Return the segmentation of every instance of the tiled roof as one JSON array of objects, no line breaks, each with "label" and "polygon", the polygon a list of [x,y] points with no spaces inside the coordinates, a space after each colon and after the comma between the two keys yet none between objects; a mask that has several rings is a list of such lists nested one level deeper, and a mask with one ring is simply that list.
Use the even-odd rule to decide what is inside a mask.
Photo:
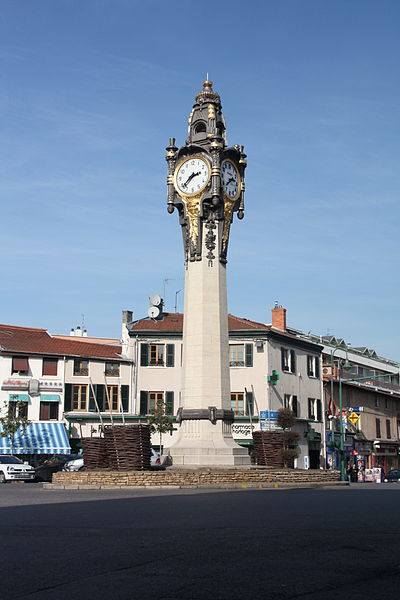
[{"label": "tiled roof", "polygon": [[[131,327],[131,331],[148,331],[171,332],[177,332],[182,333],[183,329],[183,313],[163,313],[162,318],[158,319],[144,318],[132,323]],[[228,325],[229,331],[247,330],[261,330],[268,331],[270,330],[270,326],[252,321],[229,314],[228,317]]]},{"label": "tiled roof", "polygon": [[[130,325],[130,331],[139,333],[154,332],[177,334],[182,334],[183,330],[183,313],[163,313],[161,319],[156,319],[146,318],[135,321]],[[287,331],[283,331],[271,326],[270,324],[265,324],[253,321],[230,314],[228,314],[228,328],[230,333],[238,332],[252,332],[257,333],[262,336],[269,332],[277,334],[293,340],[299,341],[299,337]]]},{"label": "tiled roof", "polygon": [[121,360],[121,346],[88,342],[83,344],[79,341],[72,339],[69,340],[52,337],[45,329],[38,329],[5,325],[0,325],[0,351],[10,353],[15,352],[15,353],[38,354],[64,356],[78,356]]}]

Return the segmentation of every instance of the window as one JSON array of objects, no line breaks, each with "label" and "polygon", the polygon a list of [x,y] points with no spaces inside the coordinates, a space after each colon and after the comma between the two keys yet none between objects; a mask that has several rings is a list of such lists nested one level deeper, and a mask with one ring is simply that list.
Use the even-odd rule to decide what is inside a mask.
[{"label": "window", "polygon": [[307,355],[307,373],[309,377],[313,377],[318,378],[320,377],[320,371],[319,367],[320,365],[319,360],[319,356],[311,355]]},{"label": "window", "polygon": [[322,421],[322,403],[320,399],[308,398],[308,418],[311,420],[318,421]]},{"label": "window", "polygon": [[385,409],[389,409],[390,407],[389,399],[387,398],[385,398]]},{"label": "window", "polygon": [[89,372],[89,365],[88,360],[84,359],[74,359],[74,363],[73,374],[76,375],[84,376],[88,376]]},{"label": "window", "polygon": [[253,367],[253,344],[230,344],[229,347],[229,365],[232,367]]},{"label": "window", "polygon": [[175,344],[151,344],[141,343],[140,360],[140,366],[174,367]]},{"label": "window", "polygon": [[386,422],[386,427],[387,439],[391,439],[391,424],[389,419],[387,419]]},{"label": "window", "polygon": [[105,406],[105,410],[110,412],[110,404],[111,406],[111,411],[115,412],[119,412],[119,390],[118,386],[106,385]]},{"label": "window", "polygon": [[282,372],[295,373],[296,369],[296,360],[295,351],[292,349],[283,348],[282,346],[281,351],[281,362]]},{"label": "window", "polygon": [[380,419],[378,418],[376,418],[376,436],[377,438],[381,438],[381,426]]},{"label": "window", "polygon": [[28,357],[14,357],[16,356],[12,357],[12,374],[17,373],[22,374],[27,374],[29,371],[29,366]]},{"label": "window", "polygon": [[75,411],[88,411],[88,386],[84,385],[72,385],[72,409]]},{"label": "window", "polygon": [[105,365],[105,375],[108,376],[113,376],[118,377],[120,374],[120,364],[118,363],[106,362]]},{"label": "window", "polygon": [[58,420],[59,406],[57,402],[40,402],[40,407],[39,420],[43,421],[54,420]]},{"label": "window", "polygon": [[296,395],[285,394],[284,397],[284,404],[285,408],[290,408],[292,411],[295,417],[299,417],[300,415],[300,409],[297,397]]},{"label": "window", "polygon": [[57,376],[58,366],[58,359],[50,358],[43,358],[42,367],[42,376]]},{"label": "window", "polygon": [[375,395],[375,407],[379,407],[380,406],[379,397],[378,395]]},{"label": "window", "polygon": [[15,400],[10,400],[8,406],[8,413],[9,417],[14,418],[18,416],[22,418],[27,418],[28,416],[28,403],[26,402],[19,402]]},{"label": "window", "polygon": [[157,405],[164,405],[165,415],[174,415],[174,392],[170,391],[165,392],[161,391],[140,391],[140,415],[146,415],[151,413],[155,409]]},{"label": "window", "polygon": [[235,415],[238,416],[243,416],[245,415],[244,404],[244,393],[242,392],[233,392],[235,393],[231,393],[231,408]]}]

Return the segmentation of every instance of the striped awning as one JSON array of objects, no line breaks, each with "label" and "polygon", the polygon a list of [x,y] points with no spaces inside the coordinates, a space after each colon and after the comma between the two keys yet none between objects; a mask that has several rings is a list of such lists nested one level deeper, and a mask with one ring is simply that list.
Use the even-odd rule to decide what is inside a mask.
[{"label": "striped awning", "polygon": [[[13,452],[16,454],[70,454],[71,450],[65,426],[63,423],[33,423],[27,426],[25,434],[24,435],[21,429],[15,435]],[[9,437],[1,437],[3,429],[1,423],[0,425],[0,454],[11,454],[11,442]]]}]

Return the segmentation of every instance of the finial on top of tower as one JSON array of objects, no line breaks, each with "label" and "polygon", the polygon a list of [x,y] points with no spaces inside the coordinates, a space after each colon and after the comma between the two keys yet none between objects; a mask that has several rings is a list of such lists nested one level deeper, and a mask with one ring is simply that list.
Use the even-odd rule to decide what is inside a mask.
[{"label": "finial on top of tower", "polygon": [[203,83],[203,90],[196,95],[196,101],[201,103],[207,101],[220,102],[220,98],[219,94],[215,92],[212,88],[213,82],[208,79],[208,72],[206,79]]}]

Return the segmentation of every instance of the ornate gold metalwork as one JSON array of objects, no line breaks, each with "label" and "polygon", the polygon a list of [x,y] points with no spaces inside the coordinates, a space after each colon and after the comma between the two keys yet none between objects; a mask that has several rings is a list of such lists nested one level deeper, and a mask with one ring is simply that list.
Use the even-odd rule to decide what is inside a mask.
[{"label": "ornate gold metalwork", "polygon": [[224,222],[222,238],[222,249],[223,253],[226,250],[229,237],[230,227],[233,211],[236,200],[230,199],[223,191],[224,203]]},{"label": "ornate gold metalwork", "polygon": [[199,220],[201,201],[204,195],[204,191],[203,191],[196,196],[186,196],[181,193],[179,194],[182,199],[185,208],[185,212],[188,220],[189,228],[189,237],[195,247],[198,241],[199,229]]}]

